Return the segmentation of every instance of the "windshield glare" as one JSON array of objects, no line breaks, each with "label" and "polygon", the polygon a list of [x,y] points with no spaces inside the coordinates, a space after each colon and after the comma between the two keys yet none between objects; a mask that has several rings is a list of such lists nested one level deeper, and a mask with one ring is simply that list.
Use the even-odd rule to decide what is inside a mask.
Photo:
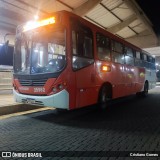
[{"label": "windshield glare", "polygon": [[23,33],[20,34],[20,36],[17,36],[15,47],[14,62],[14,72],[18,74],[36,74],[49,73],[53,73],[61,71],[64,67],[66,63],[65,42],[65,29],[51,30],[46,29],[42,30],[43,29],[39,30],[30,31]]}]

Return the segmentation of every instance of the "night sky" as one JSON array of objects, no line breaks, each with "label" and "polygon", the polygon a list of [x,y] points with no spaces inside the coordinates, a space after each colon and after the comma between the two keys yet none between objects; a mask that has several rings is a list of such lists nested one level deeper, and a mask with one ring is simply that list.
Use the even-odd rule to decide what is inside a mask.
[{"label": "night sky", "polygon": [[136,1],[144,12],[148,18],[149,18],[153,25],[153,28],[157,35],[160,35],[160,1],[158,0],[136,0]]}]

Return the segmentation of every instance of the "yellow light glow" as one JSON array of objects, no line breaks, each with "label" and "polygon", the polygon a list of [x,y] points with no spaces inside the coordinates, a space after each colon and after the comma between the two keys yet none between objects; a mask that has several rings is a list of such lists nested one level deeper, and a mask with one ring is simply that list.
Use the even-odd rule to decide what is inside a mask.
[{"label": "yellow light glow", "polygon": [[39,21],[31,21],[26,24],[23,28],[23,32],[34,29],[39,27],[44,26],[55,23],[55,17],[50,17],[50,18]]},{"label": "yellow light glow", "polygon": [[34,17],[35,20],[38,20],[39,18],[38,14],[37,16],[36,14]]},{"label": "yellow light glow", "polygon": [[141,79],[142,78],[146,75],[142,72],[140,74]]},{"label": "yellow light glow", "polygon": [[111,67],[110,66],[102,65],[102,69],[101,67],[102,72],[110,72],[111,71]]}]

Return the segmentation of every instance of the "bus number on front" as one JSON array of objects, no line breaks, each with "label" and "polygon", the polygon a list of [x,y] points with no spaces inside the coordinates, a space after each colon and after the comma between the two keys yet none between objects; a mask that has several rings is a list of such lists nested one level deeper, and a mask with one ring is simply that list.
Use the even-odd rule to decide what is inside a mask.
[{"label": "bus number on front", "polygon": [[34,92],[37,93],[37,92],[40,93],[45,92],[45,88],[34,88]]}]

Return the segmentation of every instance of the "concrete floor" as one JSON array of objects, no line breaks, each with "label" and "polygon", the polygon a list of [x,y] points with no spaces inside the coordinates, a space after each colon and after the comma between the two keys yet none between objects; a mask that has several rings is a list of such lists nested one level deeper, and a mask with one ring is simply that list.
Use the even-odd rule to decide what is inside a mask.
[{"label": "concrete floor", "polygon": [[12,90],[0,90],[0,107],[9,106],[7,105],[12,105],[16,104],[14,100],[13,96],[12,92],[13,94]]},{"label": "concrete floor", "polygon": [[[41,152],[44,157],[38,159],[56,159],[63,160],[65,159],[70,160],[81,159],[85,160],[88,159],[92,160],[96,159],[105,160],[137,159],[148,159],[148,160],[160,158],[160,92],[160,86],[157,86],[156,88],[150,91],[148,97],[144,98],[138,98],[135,96],[126,97],[115,101],[105,110],[100,110],[96,105],[86,108],[70,111],[59,112],[56,110],[48,110],[36,113],[15,116],[0,120],[0,150],[12,152]],[[152,153],[153,150],[159,157],[129,157],[130,153],[148,152]],[[109,150],[110,157],[108,154]]]}]

